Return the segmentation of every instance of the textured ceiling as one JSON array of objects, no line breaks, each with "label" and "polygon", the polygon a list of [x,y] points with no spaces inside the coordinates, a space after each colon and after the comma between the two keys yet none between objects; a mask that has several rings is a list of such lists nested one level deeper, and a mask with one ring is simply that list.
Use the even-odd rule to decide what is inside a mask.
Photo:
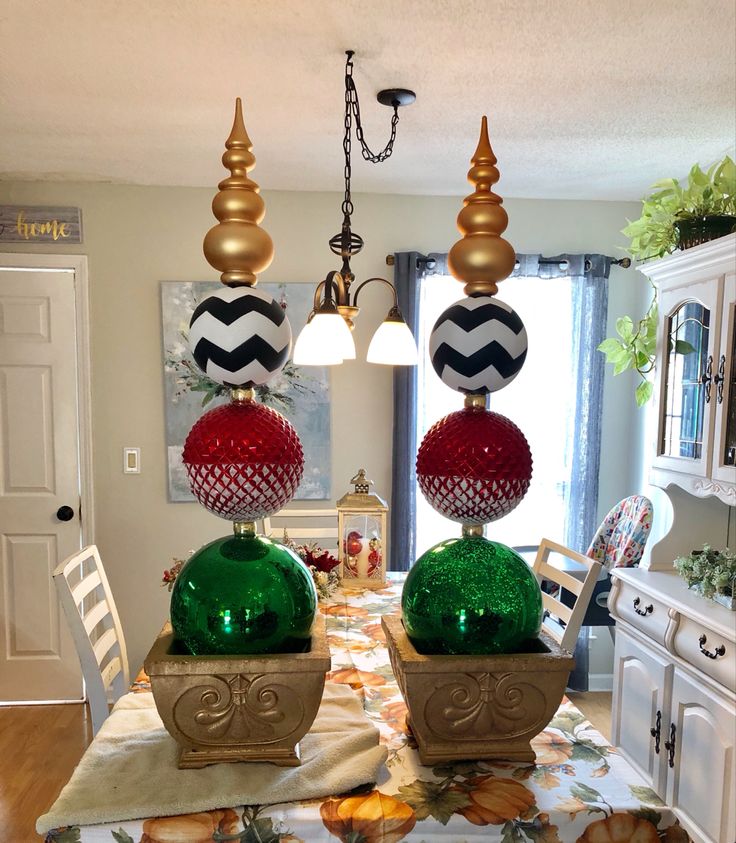
[{"label": "textured ceiling", "polygon": [[355,75],[369,144],[379,148],[387,136],[390,111],[376,104],[374,94],[382,87],[403,86],[416,90],[418,103],[402,111],[394,157],[378,167],[354,158],[354,190],[414,194],[459,194],[465,190],[465,176],[483,112],[487,114],[502,176],[498,192],[507,197],[637,199],[658,177],[684,175],[692,162],[710,163],[734,145],[736,80],[734,49],[736,4],[731,0],[123,0],[4,0],[0,6],[0,176],[4,178],[113,181],[142,184],[214,186],[223,173],[219,158],[231,121],[234,96],[241,95],[257,161],[254,177],[265,189],[340,190],[344,49],[356,49]]}]

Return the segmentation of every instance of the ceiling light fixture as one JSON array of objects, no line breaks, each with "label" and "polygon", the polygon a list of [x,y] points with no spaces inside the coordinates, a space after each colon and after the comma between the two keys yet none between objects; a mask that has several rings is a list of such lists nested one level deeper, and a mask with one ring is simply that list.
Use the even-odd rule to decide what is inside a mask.
[{"label": "ceiling light fixture", "polygon": [[351,194],[351,153],[353,122],[363,158],[372,163],[383,163],[392,153],[399,119],[398,108],[412,104],[416,98],[414,92],[406,89],[386,89],[377,94],[378,102],[393,109],[390,139],[379,153],[373,153],[364,140],[358,97],[353,78],[353,51],[346,51],[344,131],[343,141],[345,186],[342,207],[343,219],[341,231],[329,240],[331,252],[343,259],[340,271],[331,271],[315,290],[314,304],[306,325],[300,334],[294,348],[293,361],[299,365],[336,365],[356,356],[352,330],[359,311],[358,298],[360,291],[369,283],[378,281],[389,287],[393,294],[393,306],[371,341],[367,356],[368,362],[390,365],[416,365],[418,358],[416,343],[399,309],[396,289],[385,278],[370,278],[360,283],[352,294],[350,290],[355,278],[349,260],[363,249],[364,241],[351,227],[351,217],[354,209]]}]

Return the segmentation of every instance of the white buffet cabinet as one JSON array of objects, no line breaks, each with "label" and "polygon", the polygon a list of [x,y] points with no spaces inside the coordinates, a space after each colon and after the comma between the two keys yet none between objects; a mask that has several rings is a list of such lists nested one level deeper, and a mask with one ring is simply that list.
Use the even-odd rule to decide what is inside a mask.
[{"label": "white buffet cabinet", "polygon": [[614,568],[609,608],[617,623],[612,720],[612,741],[666,803],[676,810],[681,822],[695,840],[710,843],[734,843],[736,839],[736,613],[691,592],[676,572]]}]

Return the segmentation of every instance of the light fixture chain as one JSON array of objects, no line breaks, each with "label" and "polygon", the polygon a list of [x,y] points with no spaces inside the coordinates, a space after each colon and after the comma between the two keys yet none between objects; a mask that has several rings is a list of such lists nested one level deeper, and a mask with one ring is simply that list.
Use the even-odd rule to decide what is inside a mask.
[{"label": "light fixture chain", "polygon": [[390,137],[385,147],[379,153],[374,153],[367,144],[365,140],[360,113],[359,101],[352,75],[353,64],[351,55],[348,55],[346,66],[346,106],[349,102],[352,109],[352,113],[355,119],[356,135],[360,143],[363,158],[372,163],[381,163],[391,156],[396,136],[396,128],[399,121],[398,109],[399,105],[396,101],[393,105],[394,112],[391,121],[391,130]]},{"label": "light fixture chain", "polygon": [[352,103],[351,98],[352,62],[349,56],[346,65],[345,92],[345,106],[343,147],[344,153],[344,180],[345,186],[344,197],[342,208],[344,216],[349,218],[353,212],[353,206],[351,198],[351,149],[352,127]]}]

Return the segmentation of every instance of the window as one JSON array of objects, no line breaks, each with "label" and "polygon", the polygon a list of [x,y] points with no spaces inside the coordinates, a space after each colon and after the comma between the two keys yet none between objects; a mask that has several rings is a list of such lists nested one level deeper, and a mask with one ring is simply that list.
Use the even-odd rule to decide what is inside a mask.
[{"label": "window", "polygon": [[[529,491],[519,506],[508,515],[486,527],[486,536],[510,546],[536,544],[543,536],[563,541],[570,478],[571,430],[576,387],[572,350],[572,283],[569,277],[550,279],[534,277],[515,277],[500,284],[499,297],[519,313],[529,336],[529,349],[524,367],[514,381],[504,389],[491,395],[489,408],[510,418],[522,431],[530,444],[533,460],[533,474]],[[419,344],[421,352],[418,377],[417,442],[421,440],[431,425],[447,414],[462,407],[462,396],[442,383],[432,368],[427,349],[432,328],[441,311],[463,296],[462,287],[456,280],[447,276],[429,276],[421,286]],[[416,518],[416,551],[419,555],[438,542],[458,535],[461,527],[433,511],[417,487]]]}]

